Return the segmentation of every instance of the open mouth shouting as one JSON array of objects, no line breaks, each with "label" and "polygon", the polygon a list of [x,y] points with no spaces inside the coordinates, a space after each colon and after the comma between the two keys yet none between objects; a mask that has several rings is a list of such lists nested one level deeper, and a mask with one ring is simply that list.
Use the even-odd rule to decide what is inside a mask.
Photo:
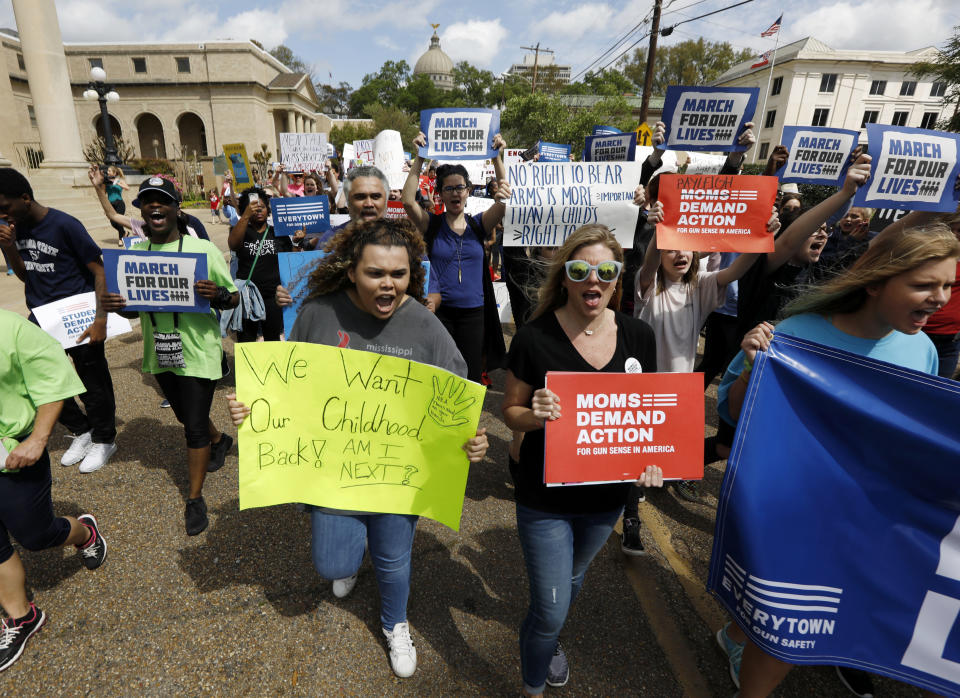
[{"label": "open mouth shouting", "polygon": [[379,313],[386,315],[392,314],[397,299],[395,294],[379,294],[374,299],[375,306]]},{"label": "open mouth shouting", "polygon": [[910,314],[910,319],[912,326],[919,329],[924,327],[927,323],[930,317],[940,309],[940,306],[932,306],[913,311]]}]

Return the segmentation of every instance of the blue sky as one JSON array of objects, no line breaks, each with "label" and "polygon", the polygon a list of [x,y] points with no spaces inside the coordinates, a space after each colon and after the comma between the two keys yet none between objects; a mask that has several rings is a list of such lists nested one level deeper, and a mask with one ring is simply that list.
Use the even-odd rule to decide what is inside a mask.
[{"label": "blue sky", "polygon": [[[64,41],[165,40],[257,39],[268,47],[284,42],[315,68],[317,78],[359,85],[364,74],[376,71],[384,61],[404,59],[411,65],[428,48],[432,22],[440,24],[441,47],[455,60],[465,60],[498,74],[522,59],[522,46],[540,45],[554,50],[558,62],[572,65],[576,74],[652,11],[652,0],[616,0],[580,2],[565,0],[489,0],[461,5],[437,0],[276,0],[272,1],[168,0],[158,4],[132,0],[56,0]],[[749,4],[703,19],[682,24],[662,45],[693,38],[729,41],[737,47],[762,52],[773,47],[773,40],[758,36],[783,12],[784,18],[781,44],[811,35],[838,49],[910,50],[943,43],[960,20],[960,3],[943,0],[811,1],[787,4],[773,0],[754,0]],[[664,0],[664,26],[734,4],[738,0]],[[0,26],[15,26],[11,0],[0,0]]]}]

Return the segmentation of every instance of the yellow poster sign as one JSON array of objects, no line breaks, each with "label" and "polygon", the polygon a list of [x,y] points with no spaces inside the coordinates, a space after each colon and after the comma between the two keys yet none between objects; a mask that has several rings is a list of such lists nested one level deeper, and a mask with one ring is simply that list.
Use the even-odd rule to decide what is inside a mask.
[{"label": "yellow poster sign", "polygon": [[423,515],[458,530],[469,464],[461,445],[476,434],[485,388],[446,371],[393,356],[302,342],[237,343],[236,375],[238,399],[250,407],[251,413],[239,429],[239,509],[298,502],[344,510]]},{"label": "yellow poster sign", "polygon": [[231,171],[233,178],[235,192],[254,185],[253,176],[244,143],[235,143],[233,144],[224,144],[223,150],[227,163]]},{"label": "yellow poster sign", "polygon": [[652,137],[652,131],[650,127],[647,123],[643,123],[636,129],[637,141],[637,145],[642,146],[653,146]]}]

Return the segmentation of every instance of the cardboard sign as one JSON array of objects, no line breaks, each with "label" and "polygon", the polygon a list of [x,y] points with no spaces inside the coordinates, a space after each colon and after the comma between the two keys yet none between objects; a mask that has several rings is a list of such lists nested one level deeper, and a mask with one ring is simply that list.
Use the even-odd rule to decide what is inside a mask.
[{"label": "cardboard sign", "polygon": [[620,134],[623,132],[619,129],[612,126],[594,125],[592,132],[592,135],[597,136]]},{"label": "cardboard sign", "polygon": [[744,129],[744,124],[752,120],[758,100],[759,88],[686,87],[668,86],[663,112],[663,121],[666,126],[666,142],[662,147],[666,149],[708,151],[744,151],[747,147],[736,142]]},{"label": "cardboard sign", "polygon": [[631,248],[640,209],[633,204],[634,192],[640,179],[641,164],[635,162],[613,163],[550,163],[538,162],[508,166],[507,173],[512,195],[508,202],[503,222],[504,228],[503,245],[508,246],[560,246],[575,229],[589,223],[600,223],[610,228],[622,246]]},{"label": "cardboard sign", "polygon": [[653,146],[651,127],[646,123],[641,123],[635,131],[637,144],[643,146]]},{"label": "cardboard sign", "polygon": [[325,195],[307,197],[275,197],[270,200],[274,227],[274,234],[278,236],[291,236],[301,229],[306,230],[307,234],[320,234],[330,229],[329,208],[329,198]]},{"label": "cardboard sign", "polygon": [[632,132],[625,134],[587,136],[585,140],[585,147],[583,153],[583,160],[587,162],[630,161],[635,160],[636,140],[636,135]]},{"label": "cardboard sign", "polygon": [[133,312],[161,312],[206,313],[210,312],[209,300],[196,294],[194,286],[197,281],[207,279],[207,256],[203,253],[171,252],[161,252],[149,250],[133,250],[103,249],[105,277],[108,291],[122,295],[126,301],[125,310]]},{"label": "cardboard sign", "polygon": [[954,187],[960,168],[958,153],[960,149],[960,135],[914,128],[885,126],[877,124],[867,124],[867,132],[873,163],[870,180],[859,188],[854,198],[854,206],[948,212],[956,211],[958,204],[958,192]]},{"label": "cardboard sign", "polygon": [[[66,349],[78,346],[77,340],[94,321],[96,314],[96,292],[86,292],[33,308],[32,312],[40,327],[59,342]],[[108,313],[106,327],[107,339],[130,332],[131,328],[130,321],[115,313]],[[82,341],[80,345],[89,343],[89,338]]]},{"label": "cardboard sign", "polygon": [[565,145],[540,141],[538,144],[539,157],[538,162],[570,162],[571,148],[569,144]]},{"label": "cardboard sign", "polygon": [[384,218],[394,220],[407,218],[407,216],[403,203],[399,201],[388,201],[384,216]]},{"label": "cardboard sign", "polygon": [[352,142],[355,150],[355,159],[359,161],[363,165],[374,165],[374,139],[364,139]]},{"label": "cardboard sign", "polygon": [[811,183],[837,187],[841,186],[850,162],[850,155],[857,145],[859,135],[858,131],[820,127],[809,127],[787,126],[783,130],[782,142],[789,150],[788,160],[776,173],[781,182]]},{"label": "cardboard sign", "polygon": [[239,509],[297,502],[348,510],[425,516],[458,530],[469,464],[461,445],[474,436],[479,421],[485,388],[444,370],[393,356],[309,343],[253,342],[237,344],[236,374],[238,399],[250,407],[252,412],[239,428]]},{"label": "cardboard sign", "polygon": [[401,134],[394,130],[385,130],[378,133],[374,141],[374,164],[387,178],[390,189],[402,189],[408,174],[402,170],[405,162],[402,144]]},{"label": "cardboard sign", "polygon": [[252,172],[245,147],[244,143],[235,143],[233,144],[224,144],[223,150],[227,163],[233,177],[233,191],[238,192],[247,187],[254,186]]},{"label": "cardboard sign", "polygon": [[689,175],[700,174],[718,174],[726,160],[726,156],[716,154],[693,152],[687,153],[687,161],[685,174]]},{"label": "cardboard sign", "polygon": [[282,163],[286,171],[290,172],[299,171],[307,172],[315,170],[321,172],[325,169],[328,153],[327,133],[290,133],[280,132],[279,137],[282,156]]},{"label": "cardboard sign", "polygon": [[[546,422],[544,483],[549,485],[593,484],[636,480],[647,466],[656,465],[663,469],[665,479],[701,479],[703,475],[703,427],[704,409],[702,373],[582,373],[548,372],[545,385],[559,397],[563,416],[559,420]],[[627,359],[626,371],[642,369],[636,361]]]},{"label": "cardboard sign", "polygon": [[521,164],[524,160],[522,154],[524,153],[524,149],[520,148],[506,148],[504,151],[504,163],[507,167],[512,164]]},{"label": "cardboard sign", "polygon": [[659,189],[659,200],[664,206],[664,221],[657,224],[657,245],[658,249],[686,250],[706,252],[773,252],[775,243],[774,235],[766,230],[766,225],[771,216],[779,181],[774,177],[743,175],[661,175]]},{"label": "cardboard sign", "polygon": [[481,159],[497,157],[497,153],[492,144],[493,138],[500,130],[500,111],[475,108],[460,108],[458,109],[433,109],[420,111],[420,128],[427,138],[427,145],[419,149],[419,157],[424,158],[441,158],[448,160]]},{"label": "cardboard sign", "polygon": [[346,169],[350,169],[354,160],[356,160],[356,149],[353,143],[344,143],[342,150],[341,156],[343,167]]}]

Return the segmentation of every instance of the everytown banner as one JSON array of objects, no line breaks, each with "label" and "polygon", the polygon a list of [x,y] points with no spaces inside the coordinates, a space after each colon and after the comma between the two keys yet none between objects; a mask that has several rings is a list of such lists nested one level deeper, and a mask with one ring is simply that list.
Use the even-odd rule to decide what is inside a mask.
[{"label": "everytown banner", "polygon": [[657,247],[662,250],[681,250],[753,253],[772,252],[775,244],[774,235],[767,231],[766,225],[771,216],[778,185],[776,177],[744,175],[673,175],[665,174],[660,176],[659,201],[663,204],[664,220],[657,224]]},{"label": "everytown banner", "polygon": [[539,141],[537,145],[537,150],[539,154],[538,162],[569,162],[572,148],[569,144],[561,144]]},{"label": "everytown banner", "polygon": [[634,132],[623,134],[586,136],[583,154],[583,160],[587,162],[616,161],[634,161],[636,148],[636,136]]},{"label": "everytown banner", "polygon": [[957,210],[959,193],[954,187],[960,168],[957,155],[960,148],[960,134],[955,134],[914,128],[867,124],[867,131],[870,153],[873,159],[870,180],[858,189],[854,199],[854,206],[946,212]]},{"label": "everytown banner", "polygon": [[767,653],[792,664],[845,665],[905,681],[944,695],[960,697],[960,479],[957,474],[960,452],[955,416],[960,413],[960,384],[775,332],[769,351],[758,353],[720,494],[708,586],[748,636]]},{"label": "everytown banner", "polygon": [[278,236],[291,236],[300,230],[304,230],[308,234],[320,234],[330,229],[329,208],[329,198],[325,195],[307,197],[276,197],[271,199],[270,203],[274,226],[274,234]]},{"label": "everytown banner", "polygon": [[787,161],[776,173],[781,182],[809,183],[830,186],[841,186],[850,162],[850,155],[857,145],[859,137],[858,131],[820,127],[785,126],[781,142],[787,147],[789,154]]},{"label": "everytown banner", "polygon": [[460,108],[458,109],[438,109],[424,110],[420,112],[420,128],[427,138],[427,145],[419,148],[419,157],[426,159],[463,160],[468,159],[483,159],[496,157],[498,153],[492,146],[493,136],[500,132],[500,111],[475,108]]},{"label": "everytown banner", "polygon": [[744,124],[752,120],[758,100],[759,88],[686,87],[668,85],[663,111],[663,121],[666,127],[666,141],[662,149],[694,151],[745,151],[747,146],[738,144],[737,140],[744,129]]},{"label": "everytown banner", "polygon": [[121,294],[126,302],[125,312],[191,312],[208,313],[210,309],[209,300],[196,294],[194,286],[197,281],[207,279],[207,258],[205,253],[167,252],[136,250],[106,249],[102,250],[107,291]]},{"label": "everytown banner", "polygon": [[503,244],[507,246],[560,246],[574,230],[587,223],[601,223],[609,227],[624,248],[631,248],[640,209],[633,202],[635,190],[640,179],[641,163],[634,162],[612,163],[551,163],[538,162],[508,166],[507,175],[512,192],[503,220],[504,229]]},{"label": "everytown banner", "polygon": [[703,475],[703,373],[644,373],[636,358],[629,358],[624,367],[627,373],[592,373],[548,372],[545,385],[559,397],[563,416],[558,420],[545,422],[544,482],[549,486],[635,481],[648,465],[661,466],[665,479],[701,479]]},{"label": "everytown banner", "polygon": [[457,530],[461,515],[469,462],[461,446],[476,433],[486,388],[447,371],[394,356],[303,342],[254,342],[237,345],[236,372],[238,398],[252,410],[239,429],[239,509],[296,502],[347,510],[424,515]]}]

